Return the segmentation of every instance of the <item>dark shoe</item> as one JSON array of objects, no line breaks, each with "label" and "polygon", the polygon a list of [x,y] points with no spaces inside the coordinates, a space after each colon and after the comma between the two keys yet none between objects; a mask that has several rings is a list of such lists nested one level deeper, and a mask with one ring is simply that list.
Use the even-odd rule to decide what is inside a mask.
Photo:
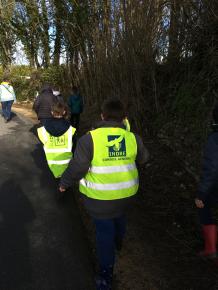
[{"label": "dark shoe", "polygon": [[96,277],[95,281],[96,283],[96,290],[111,290],[112,288],[111,282],[109,285],[109,282],[108,284],[106,280],[101,277]]},{"label": "dark shoe", "polygon": [[95,280],[96,284],[96,290],[111,290],[112,288],[113,269],[113,267],[112,266],[105,270],[100,271],[99,275],[97,276]]},{"label": "dark shoe", "polygon": [[211,253],[209,254],[204,251],[201,251],[197,254],[198,256],[199,257],[206,260],[208,259],[209,260],[216,259],[217,257],[217,253]]}]

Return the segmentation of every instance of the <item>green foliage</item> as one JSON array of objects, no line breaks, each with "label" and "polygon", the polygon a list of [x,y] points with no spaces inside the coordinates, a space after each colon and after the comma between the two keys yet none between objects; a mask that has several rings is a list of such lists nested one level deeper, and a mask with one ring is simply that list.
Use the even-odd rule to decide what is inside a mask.
[{"label": "green foliage", "polygon": [[40,69],[40,75],[41,83],[50,83],[58,87],[62,87],[63,81],[63,77],[65,73],[66,68],[64,67],[66,66],[50,66],[49,68],[45,69]]},{"label": "green foliage", "polygon": [[[39,92],[43,84],[48,83],[53,87],[59,88],[63,94],[67,95],[70,89],[71,83],[69,79],[68,81],[68,76],[66,71],[66,67],[63,65],[55,67],[56,66],[52,66],[46,69],[37,69],[39,70],[34,69],[29,66],[21,65],[23,66],[15,66],[11,67],[9,78],[14,87],[16,94],[18,102],[19,101],[33,100],[38,92]],[[4,68],[0,67],[0,80],[2,80],[4,76],[3,69]]]},{"label": "green foliage", "polygon": [[192,85],[184,83],[178,89],[174,97],[174,100],[172,100],[171,111],[174,114],[180,119],[187,122],[190,122],[190,120],[194,121],[195,119],[199,120],[199,117],[205,117],[205,102],[204,100],[199,93],[198,90],[192,88]]}]

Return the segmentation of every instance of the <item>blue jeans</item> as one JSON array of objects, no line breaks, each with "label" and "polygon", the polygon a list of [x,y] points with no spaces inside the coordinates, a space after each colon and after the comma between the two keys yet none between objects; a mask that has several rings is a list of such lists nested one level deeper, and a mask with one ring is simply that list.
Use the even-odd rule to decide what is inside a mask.
[{"label": "blue jeans", "polygon": [[3,116],[6,120],[10,120],[11,116],[11,108],[14,101],[12,99],[11,101],[7,101],[1,102],[2,108],[2,112]]},{"label": "blue jeans", "polygon": [[124,216],[120,216],[122,217],[111,219],[94,219],[94,221],[96,229],[96,243],[97,253],[100,269],[101,270],[106,270],[109,268],[114,266],[115,258],[115,242],[116,238],[123,239],[126,231],[126,217]]}]

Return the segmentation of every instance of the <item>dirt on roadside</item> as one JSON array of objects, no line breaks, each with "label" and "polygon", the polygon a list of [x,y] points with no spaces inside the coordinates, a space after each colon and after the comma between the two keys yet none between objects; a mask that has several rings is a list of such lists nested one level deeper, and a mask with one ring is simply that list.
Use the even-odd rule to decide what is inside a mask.
[{"label": "dirt on roadside", "polygon": [[171,150],[157,141],[143,139],[151,155],[150,159],[146,166],[140,170],[140,182],[141,184],[137,199],[129,213],[129,229],[124,250],[118,260],[117,267],[118,289],[133,290],[163,290],[167,289],[172,290],[213,290],[218,289],[218,268],[215,263],[203,261],[196,256],[196,252],[202,247],[201,233],[198,221],[197,211],[194,205],[194,194],[197,186],[194,179],[182,166],[181,162],[173,156]]},{"label": "dirt on roadside", "polygon": [[[201,260],[196,254],[203,246],[201,235],[201,229],[199,224],[197,210],[194,204],[195,192],[197,188],[196,179],[187,169],[181,159],[176,156],[169,147],[152,138],[144,136],[143,141],[150,153],[150,160],[146,165],[139,169],[140,173],[140,188],[137,197],[128,214],[128,231],[122,252],[118,255],[115,268],[115,277],[114,290],[218,290],[218,260],[213,262]],[[82,118],[83,128],[84,132],[88,130],[90,126],[89,120],[93,120],[97,110],[87,112],[89,119],[84,116]],[[94,230],[86,214],[85,221],[89,238],[94,248]]]},{"label": "dirt on roadside", "polygon": [[21,114],[26,117],[30,119],[35,123],[39,122],[38,121],[36,113],[32,110],[33,104],[34,103],[28,102],[30,103],[25,103],[21,102],[23,103],[17,103],[13,104],[13,108],[12,109],[13,111]]}]

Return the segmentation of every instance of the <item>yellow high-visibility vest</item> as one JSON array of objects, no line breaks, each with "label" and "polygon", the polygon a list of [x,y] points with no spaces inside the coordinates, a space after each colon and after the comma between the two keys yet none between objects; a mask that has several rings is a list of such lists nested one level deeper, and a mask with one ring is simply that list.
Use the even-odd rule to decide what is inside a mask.
[{"label": "yellow high-visibility vest", "polygon": [[122,128],[99,128],[90,132],[93,142],[93,149],[94,147],[93,158],[89,170],[85,177],[80,182],[80,192],[91,198],[101,200],[112,200],[125,198],[136,194],[139,185],[138,176],[138,171],[135,163],[137,152],[137,143],[134,134]]},{"label": "yellow high-visibility vest", "polygon": [[125,126],[127,131],[131,131],[129,130],[131,129],[129,121],[126,117],[123,121],[123,122]]},{"label": "yellow high-visibility vest", "polygon": [[39,139],[40,139],[44,146],[43,146],[45,153],[47,162],[50,169],[55,177],[55,178],[59,178],[67,168],[68,164],[72,157],[72,147],[73,145],[72,138],[76,130],[74,127],[70,126],[68,130],[62,135],[58,137],[53,136],[46,131],[45,127],[41,127],[37,129]]}]

